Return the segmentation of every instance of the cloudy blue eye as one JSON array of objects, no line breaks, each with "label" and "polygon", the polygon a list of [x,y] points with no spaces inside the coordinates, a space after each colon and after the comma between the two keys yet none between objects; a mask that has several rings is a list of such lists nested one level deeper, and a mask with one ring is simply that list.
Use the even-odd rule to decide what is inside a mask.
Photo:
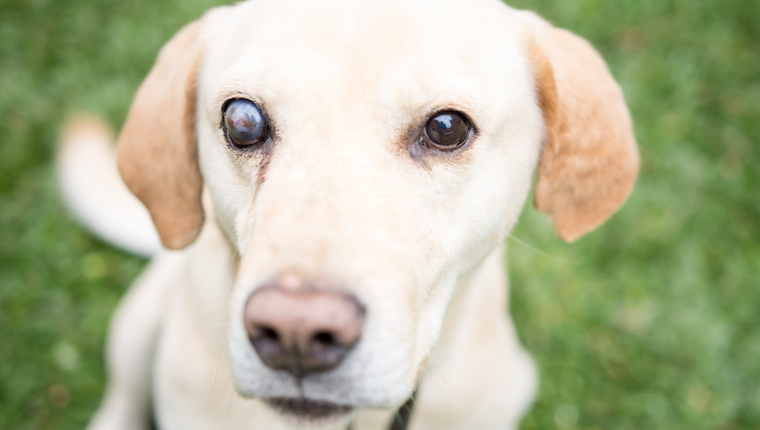
[{"label": "cloudy blue eye", "polygon": [[224,123],[230,142],[234,145],[240,147],[248,147],[261,142],[266,138],[267,130],[266,120],[260,110],[254,103],[249,100],[243,99],[238,99],[229,103],[226,108],[224,114]]}]

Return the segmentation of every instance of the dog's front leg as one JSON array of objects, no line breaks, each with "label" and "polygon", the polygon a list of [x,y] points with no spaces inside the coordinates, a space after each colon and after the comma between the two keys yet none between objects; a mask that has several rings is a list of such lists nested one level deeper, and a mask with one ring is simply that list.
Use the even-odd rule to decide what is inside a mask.
[{"label": "dog's front leg", "polygon": [[108,384],[103,401],[98,411],[89,424],[88,430],[142,430],[150,428],[151,380],[154,353],[167,301],[178,266],[179,255],[163,254],[154,258],[144,273],[131,287],[119,305],[111,321],[107,343],[106,355],[108,378]]}]

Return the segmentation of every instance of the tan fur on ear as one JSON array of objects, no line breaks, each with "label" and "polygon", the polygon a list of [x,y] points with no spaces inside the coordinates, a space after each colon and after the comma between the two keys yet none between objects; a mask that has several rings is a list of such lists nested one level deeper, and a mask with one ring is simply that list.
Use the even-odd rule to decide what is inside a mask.
[{"label": "tan fur on ear", "polygon": [[200,232],[204,218],[201,197],[203,183],[197,160],[197,147],[195,125],[196,74],[200,56],[197,35],[200,24],[196,22],[186,26],[167,43],[161,51],[155,64],[137,92],[118,142],[118,167],[123,179],[129,188],[147,207],[164,246],[171,249],[180,249],[192,243]]},{"label": "tan fur on ear", "polygon": [[569,32],[552,26],[532,13],[526,13],[534,31],[527,41],[527,50],[533,65],[540,105],[542,109],[546,128],[545,144],[542,152],[534,199],[535,207],[553,218],[557,233],[563,240],[571,242],[600,225],[622,205],[632,191],[639,167],[639,157],[629,113],[621,91],[601,57],[587,41]]}]

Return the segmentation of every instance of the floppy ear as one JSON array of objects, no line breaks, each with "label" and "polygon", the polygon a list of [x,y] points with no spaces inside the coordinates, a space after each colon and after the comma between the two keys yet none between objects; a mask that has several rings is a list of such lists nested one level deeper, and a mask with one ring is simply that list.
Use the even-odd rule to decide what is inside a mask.
[{"label": "floppy ear", "polygon": [[200,23],[197,21],[186,26],[163,47],[154,66],[136,94],[118,141],[118,168],[127,186],[147,207],[164,246],[170,249],[180,249],[192,243],[200,232],[204,219],[201,197],[203,182],[197,161],[197,147],[195,127],[196,77],[200,56],[198,37]]},{"label": "floppy ear", "polygon": [[539,100],[545,123],[545,143],[542,151],[534,197],[535,207],[553,218],[557,233],[563,240],[571,242],[600,225],[622,205],[632,191],[639,167],[639,156],[633,132],[630,116],[621,91],[601,57],[587,41],[565,30],[556,28],[532,13],[526,13],[532,31],[527,40],[527,50],[533,66]]}]

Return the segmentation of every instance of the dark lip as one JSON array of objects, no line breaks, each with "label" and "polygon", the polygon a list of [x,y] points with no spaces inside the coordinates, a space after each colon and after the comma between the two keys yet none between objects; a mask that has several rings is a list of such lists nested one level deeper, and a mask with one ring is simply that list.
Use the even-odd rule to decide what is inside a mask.
[{"label": "dark lip", "polygon": [[281,414],[287,415],[300,420],[319,420],[335,418],[349,414],[353,410],[352,406],[336,404],[336,403],[308,399],[302,397],[300,398],[270,398],[264,399],[267,404]]}]

